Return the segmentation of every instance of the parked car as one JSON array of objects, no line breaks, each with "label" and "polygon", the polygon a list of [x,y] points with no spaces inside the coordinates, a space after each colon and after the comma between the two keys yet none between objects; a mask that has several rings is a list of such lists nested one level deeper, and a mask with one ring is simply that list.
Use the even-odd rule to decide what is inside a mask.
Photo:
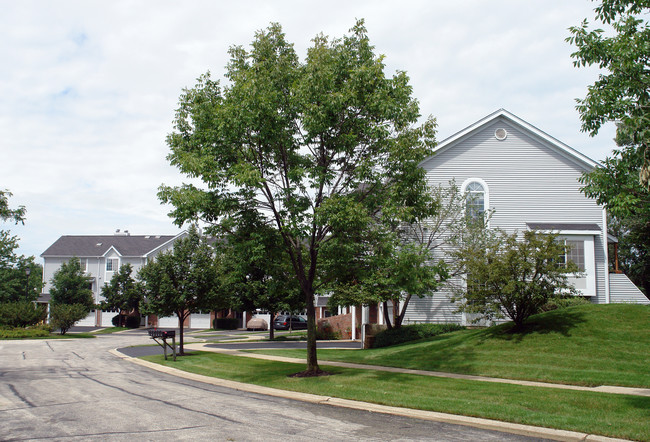
[{"label": "parked car", "polygon": [[275,330],[292,330],[307,329],[307,321],[305,318],[298,316],[282,315],[278,315],[273,322],[273,326]]}]

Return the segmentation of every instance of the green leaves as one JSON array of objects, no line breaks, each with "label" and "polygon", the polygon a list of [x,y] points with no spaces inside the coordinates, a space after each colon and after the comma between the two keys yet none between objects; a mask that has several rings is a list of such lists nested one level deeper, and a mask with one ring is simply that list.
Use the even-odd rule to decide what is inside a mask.
[{"label": "green leaves", "polygon": [[566,39],[578,49],[572,54],[575,66],[580,67],[596,65],[605,71],[593,85],[589,86],[586,98],[577,100],[577,108],[581,115],[583,130],[595,135],[605,122],[620,122],[630,136],[632,143],[640,149],[643,160],[640,165],[639,180],[648,189],[650,176],[649,150],[650,136],[648,125],[650,121],[650,72],[648,68],[650,61],[650,28],[647,21],[647,15],[650,10],[650,4],[645,0],[624,1],[616,0],[602,0],[601,5],[596,8],[596,18],[613,28],[614,34],[606,33],[602,29],[590,30],[586,19],[580,26],[570,28],[571,36]]},{"label": "green leaves", "polygon": [[51,281],[52,285],[50,290],[51,298],[51,303],[53,306],[65,304],[67,305],[78,304],[85,306],[87,314],[94,306],[94,301],[90,287],[92,282],[91,278],[86,276],[77,257],[73,257],[64,263],[55,272]]},{"label": "green leaves", "polygon": [[488,319],[509,317],[519,328],[527,317],[538,312],[549,299],[576,292],[566,277],[577,272],[577,267],[571,262],[566,263],[558,258],[566,253],[566,245],[556,240],[556,235],[528,231],[523,233],[523,238],[518,238],[518,233],[509,234],[495,229],[476,230],[473,235],[466,235],[450,253],[456,259],[465,275],[464,283],[455,288],[454,301],[459,304],[459,311],[476,314]]}]

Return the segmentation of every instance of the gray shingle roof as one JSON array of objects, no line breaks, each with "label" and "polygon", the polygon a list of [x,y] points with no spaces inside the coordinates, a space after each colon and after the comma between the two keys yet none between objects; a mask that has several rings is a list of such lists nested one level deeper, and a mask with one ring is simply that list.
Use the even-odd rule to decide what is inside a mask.
[{"label": "gray shingle roof", "polygon": [[62,236],[45,251],[41,255],[41,257],[65,257],[69,256],[86,257],[96,257],[103,256],[113,246],[121,256],[125,256],[138,257],[143,256],[176,237],[176,235],[163,235],[131,236],[105,235],[73,236]]}]

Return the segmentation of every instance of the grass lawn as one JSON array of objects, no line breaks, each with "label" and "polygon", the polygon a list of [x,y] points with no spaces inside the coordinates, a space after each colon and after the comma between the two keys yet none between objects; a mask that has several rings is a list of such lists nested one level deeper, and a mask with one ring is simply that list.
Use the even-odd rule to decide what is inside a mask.
[{"label": "grass lawn", "polygon": [[[650,306],[615,304],[603,305],[588,305],[553,311],[530,317],[525,333],[509,333],[510,324],[506,324],[486,329],[459,331],[420,341],[384,348],[364,350],[318,350],[319,361],[340,361],[467,374],[592,386],[599,385],[614,385],[650,388]],[[266,350],[256,352],[306,358],[304,350]]]},{"label": "grass lawn", "polygon": [[334,375],[314,378],[291,378],[286,376],[304,370],[304,365],[252,359],[205,352],[201,352],[180,358],[175,362],[170,359],[166,361],[161,355],[142,358],[179,369],[210,376],[287,390],[311,393],[389,405],[487,418],[518,423],[640,440],[650,440],[650,398],[577,391],[530,387],[382,372],[371,370],[363,370],[321,366]]}]

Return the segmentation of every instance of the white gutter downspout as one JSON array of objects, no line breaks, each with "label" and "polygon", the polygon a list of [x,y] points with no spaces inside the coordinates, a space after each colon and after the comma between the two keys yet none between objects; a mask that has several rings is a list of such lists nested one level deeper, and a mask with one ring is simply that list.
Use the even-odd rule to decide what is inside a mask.
[{"label": "white gutter downspout", "polygon": [[606,304],[610,304],[610,279],[609,270],[608,247],[608,234],[607,215],[606,210],[604,207],[602,212],[603,230],[602,234],[603,238],[604,258],[605,284],[605,300]]}]

